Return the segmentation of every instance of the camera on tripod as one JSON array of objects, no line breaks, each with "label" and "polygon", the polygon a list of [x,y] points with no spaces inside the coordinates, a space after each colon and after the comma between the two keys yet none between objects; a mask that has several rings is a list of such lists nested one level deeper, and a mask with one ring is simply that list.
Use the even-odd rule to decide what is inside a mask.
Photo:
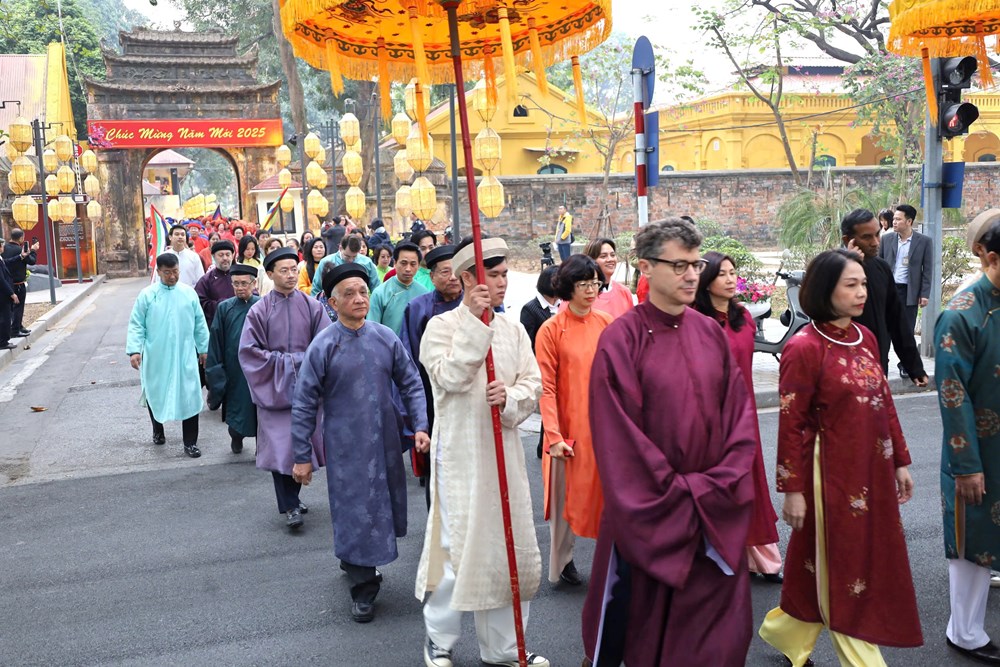
[{"label": "camera on tripod", "polygon": [[547,267],[556,266],[552,254],[552,242],[543,242],[538,244],[538,245],[542,252],[542,256],[540,261],[542,271]]}]

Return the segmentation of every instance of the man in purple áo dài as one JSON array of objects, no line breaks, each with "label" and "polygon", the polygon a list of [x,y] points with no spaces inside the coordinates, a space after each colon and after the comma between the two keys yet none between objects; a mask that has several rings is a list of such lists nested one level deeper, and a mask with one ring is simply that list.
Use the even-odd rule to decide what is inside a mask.
[{"label": "man in purple \u00e1o d\u00e0i", "polygon": [[235,247],[230,241],[218,241],[211,246],[213,266],[199,279],[195,286],[208,326],[211,327],[218,306],[222,301],[231,298],[235,295],[230,276],[230,272],[233,262]]},{"label": "man in purple \u00e1o d\u00e0i", "polygon": [[349,262],[333,269],[323,275],[323,290],[338,315],[337,321],[317,336],[307,350],[298,375],[292,411],[292,432],[295,454],[294,476],[297,481],[308,485],[314,468],[312,435],[321,416],[324,453],[328,462],[327,477],[336,555],[351,582],[352,618],[361,624],[374,619],[374,602],[383,579],[376,567],[390,563],[398,557],[396,538],[405,536],[407,525],[405,466],[402,459],[401,416],[393,400],[394,387],[413,420],[416,448],[425,452],[429,447],[425,397],[417,369],[394,331],[376,322],[366,321],[370,297],[365,268]]},{"label": "man in purple \u00e1o d\u00e0i", "polygon": [[[297,289],[298,258],[296,252],[288,248],[279,248],[266,257],[263,265],[275,287],[250,308],[240,341],[239,357],[257,412],[257,468],[272,472],[279,511],[286,514],[288,527],[293,530],[300,528],[303,522],[301,515],[305,509],[299,499],[300,484],[291,477],[294,460],[291,432],[292,401],[299,369],[308,346],[320,331],[331,323],[318,303]],[[318,427],[313,434],[313,466],[323,466],[321,432]]]}]

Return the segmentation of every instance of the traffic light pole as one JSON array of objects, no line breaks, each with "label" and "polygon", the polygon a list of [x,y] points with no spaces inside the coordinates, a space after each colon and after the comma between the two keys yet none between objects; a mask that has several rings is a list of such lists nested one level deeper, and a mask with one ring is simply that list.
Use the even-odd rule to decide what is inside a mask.
[{"label": "traffic light pole", "polygon": [[[920,351],[923,357],[934,357],[934,327],[941,308],[942,290],[943,230],[942,212],[943,176],[943,149],[937,118],[932,118],[928,112],[926,121],[923,183],[924,207],[924,233],[931,237],[933,252],[931,290],[928,304],[923,310]],[[936,80],[939,72],[938,61],[934,60],[932,69]]]}]

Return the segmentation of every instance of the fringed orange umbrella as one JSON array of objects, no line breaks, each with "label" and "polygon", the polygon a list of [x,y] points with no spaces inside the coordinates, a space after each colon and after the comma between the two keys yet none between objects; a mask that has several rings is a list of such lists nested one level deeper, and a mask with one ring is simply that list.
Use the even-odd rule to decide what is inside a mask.
[{"label": "fringed orange umbrella", "polygon": [[[388,123],[391,117],[390,82],[407,82],[416,77],[422,86],[454,82],[449,23],[441,0],[281,0],[282,27],[297,56],[318,68],[330,71],[334,94],[343,90],[342,78],[365,81],[378,77],[383,119]],[[529,2],[494,0],[456,0],[457,27],[464,77],[477,78],[484,73],[489,89],[496,91],[494,58],[501,58],[510,99],[517,104],[517,67],[534,70],[543,94],[547,90],[545,67],[572,58],[576,75],[579,121],[587,124],[577,57],[607,39],[611,30],[611,0],[533,0]]]},{"label": "fringed orange umbrella", "polygon": [[[474,164],[464,83],[467,72],[475,77],[484,72],[489,94],[495,100],[496,88],[493,59],[501,53],[509,93],[515,103],[518,60],[532,64],[542,90],[546,90],[544,67],[571,57],[577,89],[579,121],[587,126],[578,56],[604,41],[611,32],[611,1],[603,0],[281,0],[282,27],[297,55],[316,67],[330,70],[334,92],[342,87],[341,77],[356,79],[379,78],[383,120],[390,122],[390,80],[407,81],[415,77],[423,85],[453,81],[456,85],[465,164]],[[517,568],[499,407],[491,407],[501,509],[508,561],[519,663],[523,667],[527,665]],[[478,198],[473,168],[466,168],[477,282],[485,283]],[[420,84],[416,86],[416,116],[426,142],[427,132]],[[496,380],[492,348],[485,359],[488,383]],[[490,311],[485,311],[482,320],[489,325]]]},{"label": "fringed orange umbrella", "polygon": [[1000,53],[1000,39],[996,39],[1000,33],[1000,0],[893,0],[889,7],[891,25],[887,47],[891,52],[901,55],[922,58],[928,109],[932,118],[937,119],[938,113],[930,62],[931,58],[974,56],[978,59],[981,84],[986,88],[994,86],[988,55],[986,39],[994,39],[994,48]]}]

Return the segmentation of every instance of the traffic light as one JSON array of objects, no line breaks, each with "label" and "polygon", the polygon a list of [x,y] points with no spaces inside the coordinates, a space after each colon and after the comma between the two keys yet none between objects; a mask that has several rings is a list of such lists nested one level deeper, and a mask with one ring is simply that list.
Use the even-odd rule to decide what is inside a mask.
[{"label": "traffic light", "polygon": [[962,91],[971,87],[971,80],[977,69],[977,61],[974,56],[939,59],[938,96],[939,117],[938,132],[940,138],[951,138],[969,133],[969,127],[979,116],[978,108],[973,104],[962,101]]}]

